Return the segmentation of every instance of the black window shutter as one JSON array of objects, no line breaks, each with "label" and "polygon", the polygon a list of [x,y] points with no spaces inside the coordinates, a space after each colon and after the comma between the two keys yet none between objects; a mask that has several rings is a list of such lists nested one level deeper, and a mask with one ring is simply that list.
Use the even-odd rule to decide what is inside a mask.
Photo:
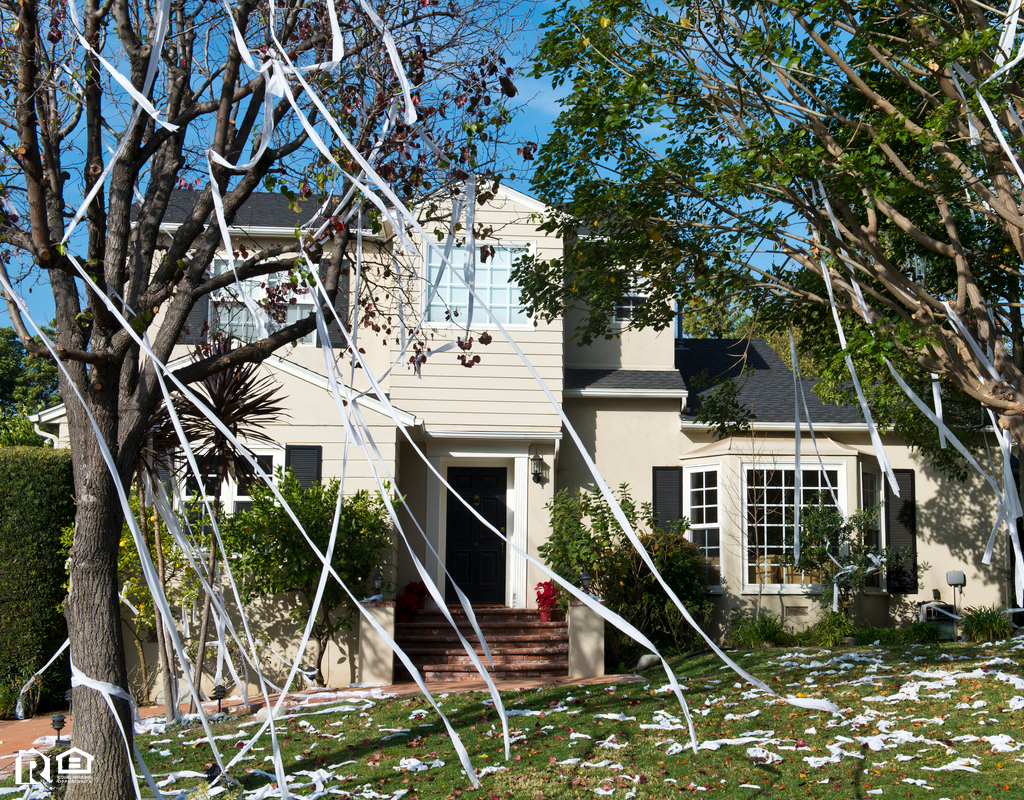
[{"label": "black window shutter", "polygon": [[885,489],[885,518],[888,549],[898,551],[909,548],[907,558],[897,566],[887,570],[886,578],[888,591],[892,594],[909,594],[916,593],[918,589],[917,574],[917,541],[915,487],[914,470],[893,470],[900,492],[900,497],[896,498],[887,482]]},{"label": "black window shutter", "polygon": [[683,518],[682,487],[682,467],[653,467],[653,508],[660,528],[666,528],[668,524]]},{"label": "black window shutter", "polygon": [[290,445],[286,447],[285,462],[285,467],[292,469],[303,490],[309,488],[321,480],[322,446],[316,445]]},{"label": "black window shutter", "polygon": [[185,325],[178,343],[193,345],[201,343],[207,331],[207,325],[209,314],[209,306],[210,302],[209,295],[205,295],[196,301],[186,318]]}]

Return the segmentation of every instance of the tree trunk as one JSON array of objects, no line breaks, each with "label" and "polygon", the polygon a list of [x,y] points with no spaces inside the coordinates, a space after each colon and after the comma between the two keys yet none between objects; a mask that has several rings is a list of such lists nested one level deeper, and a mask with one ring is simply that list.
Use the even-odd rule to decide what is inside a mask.
[{"label": "tree trunk", "polygon": [[[157,636],[159,666],[162,678],[166,722],[170,723],[177,720],[178,712],[176,695],[174,689],[173,670],[176,662],[173,656],[172,644],[166,632],[164,625],[174,625],[173,620],[164,620],[159,608],[155,608],[155,621]],[[163,553],[160,522],[158,515],[154,522],[154,537],[157,556],[157,576],[162,591],[167,597],[167,588],[165,566]]]},{"label": "tree trunk", "polygon": [[[75,464],[77,506],[75,534],[70,555],[69,591],[65,608],[71,645],[71,658],[74,668],[89,679],[125,689],[128,684],[118,594],[117,553],[124,520],[114,482],[94,441],[76,450],[79,459]],[[130,706],[126,700],[112,697],[117,717],[111,714],[103,694],[92,687],[78,686],[75,691],[73,744],[93,756],[91,781],[72,783],[68,789],[67,800],[126,800],[136,795],[131,778],[129,755],[133,734]],[[126,750],[122,729],[129,745]]]}]

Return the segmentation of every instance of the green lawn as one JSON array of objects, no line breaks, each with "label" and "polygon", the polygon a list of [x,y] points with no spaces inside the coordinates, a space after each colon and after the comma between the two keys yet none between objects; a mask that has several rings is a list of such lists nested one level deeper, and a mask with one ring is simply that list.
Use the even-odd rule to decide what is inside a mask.
[{"label": "green lawn", "polygon": [[[839,716],[797,708],[743,684],[713,656],[700,656],[675,662],[703,748],[693,754],[681,709],[660,670],[648,672],[643,682],[510,693],[502,696],[510,714],[512,760],[504,761],[500,720],[482,694],[448,695],[439,701],[466,745],[483,787],[477,791],[463,773],[449,737],[433,709],[420,698],[339,699],[326,705],[304,707],[276,724],[291,792],[298,796],[433,799],[438,798],[660,798],[699,796],[727,798],[870,798],[874,797],[1005,798],[1024,796],[1024,681],[1018,662],[1024,659],[1024,640],[990,646],[950,644],[882,649],[780,649],[732,654],[740,664],[781,693],[832,699],[841,709]],[[204,772],[213,762],[201,728],[194,726],[136,738],[158,782],[178,772]],[[266,735],[228,771],[252,797],[273,796],[272,744]],[[259,724],[234,719],[214,727],[224,763],[240,754]],[[163,789],[170,796],[206,781],[180,776]]]}]

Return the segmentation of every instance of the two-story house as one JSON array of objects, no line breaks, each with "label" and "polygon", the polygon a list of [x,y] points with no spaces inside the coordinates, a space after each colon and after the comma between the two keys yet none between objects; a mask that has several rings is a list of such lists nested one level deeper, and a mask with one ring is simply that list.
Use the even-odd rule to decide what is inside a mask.
[{"label": "two-story house", "polygon": [[[363,321],[369,309],[379,329],[354,324],[364,367],[340,360],[342,381],[357,395],[342,405],[330,393],[323,351],[315,334],[265,362],[288,398],[287,413],[264,430],[277,445],[253,447],[267,467],[290,466],[304,483],[345,475],[346,489],[377,488],[377,477],[390,482],[407,503],[393,556],[381,556],[387,584],[398,589],[420,578],[410,548],[451,604],[454,580],[495,633],[521,636],[495,655],[501,674],[576,674],[598,670],[599,648],[573,656],[563,623],[536,624],[534,586],[547,577],[517,551],[536,556],[550,529],[546,506],[559,489],[593,488],[595,481],[576,444],[576,437],[610,487],[628,483],[636,499],[651,501],[662,520],[689,519],[692,539],[708,557],[708,590],[717,600],[712,632],[721,638],[733,610],[767,610],[799,628],[815,621],[821,587],[787,562],[793,546],[791,519],[795,496],[794,382],[789,369],[762,341],[676,339],[671,331],[630,330],[631,297],[616,309],[614,337],[582,348],[568,338],[576,319],[540,322],[528,318],[509,273],[514,259],[525,250],[547,259],[562,255],[562,242],[537,230],[548,209],[527,196],[506,188],[475,213],[492,230],[488,258],[475,254],[475,290],[490,312],[479,307],[426,241],[398,275],[405,303],[401,314],[382,284],[371,308],[354,306],[355,285],[339,308],[342,318]],[[890,436],[884,439],[901,491],[897,499],[883,481],[858,409],[822,405],[804,381],[812,426],[804,419],[800,441],[803,503],[825,489],[845,513],[884,502],[875,536],[878,546],[907,547],[911,558],[872,580],[860,611],[878,626],[909,618],[920,601],[953,598],[944,573],[965,572],[967,605],[1005,602],[1005,550],[1000,542],[991,566],[981,564],[995,501],[976,476],[960,484],[942,479],[907,445]],[[250,248],[288,239],[305,219],[277,195],[255,195],[238,215],[231,235]],[[325,662],[329,684],[340,685],[390,674],[390,657],[367,632],[340,637]],[[695,417],[702,398],[726,377],[738,377],[741,401],[755,414],[749,432],[719,438]],[[443,640],[446,623],[428,612],[417,629],[398,630],[398,639],[435,678],[467,672]],[[196,307],[181,351],[211,328],[250,339],[252,326],[237,299],[226,293]],[[280,598],[269,598],[252,611],[283,658],[293,658],[297,635]],[[367,230],[363,237],[367,281],[379,281],[398,256],[393,238]],[[418,339],[432,354],[416,369],[403,346],[416,323]],[[189,198],[184,195],[164,220],[168,231],[184,217]],[[226,486],[227,511],[245,507],[244,489]],[[329,331],[330,354],[343,354],[348,345],[336,325]],[[515,547],[509,547],[466,509],[459,495]],[[600,639],[600,626],[579,622],[576,635]],[[300,298],[286,309],[286,321],[310,310]],[[473,348],[438,351],[448,342],[471,337]],[[385,603],[372,612],[393,627],[393,608]],[[41,424],[60,423],[60,407],[39,415]],[[462,265],[467,254],[456,246],[450,261]],[[514,347],[499,333],[494,318],[513,336]],[[279,674],[283,663],[270,658],[266,668]],[[251,294],[267,290],[254,282]]]}]

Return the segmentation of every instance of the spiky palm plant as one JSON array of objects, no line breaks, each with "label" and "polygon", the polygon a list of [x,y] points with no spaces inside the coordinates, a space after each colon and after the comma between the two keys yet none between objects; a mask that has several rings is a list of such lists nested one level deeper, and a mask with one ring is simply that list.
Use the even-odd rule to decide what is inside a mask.
[{"label": "spiky palm plant", "polygon": [[[259,364],[238,363],[208,377],[196,385],[196,393],[216,419],[237,439],[244,440],[248,446],[256,444],[274,444],[274,440],[262,431],[262,427],[282,415],[280,388],[270,375],[261,374]],[[223,487],[226,480],[241,482],[253,477],[250,462],[236,450],[227,437],[199,408],[189,403],[182,403],[179,412],[183,430],[193,450],[202,478],[212,477],[214,482],[212,512],[216,520],[220,511]],[[199,638],[193,674],[199,687],[204,662],[212,597],[207,593],[204,598],[199,628]],[[232,350],[233,338],[227,337],[211,344],[200,354],[204,357],[228,355]],[[212,582],[217,560],[217,546],[211,526],[208,574]]]}]

